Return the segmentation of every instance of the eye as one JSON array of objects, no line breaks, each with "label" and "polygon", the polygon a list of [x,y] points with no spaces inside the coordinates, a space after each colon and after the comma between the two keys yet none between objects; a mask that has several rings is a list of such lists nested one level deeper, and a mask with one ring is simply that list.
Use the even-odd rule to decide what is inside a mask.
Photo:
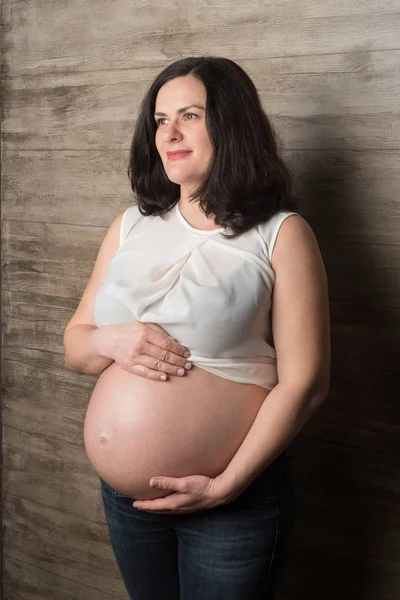
[{"label": "eye", "polygon": [[[165,118],[159,118],[155,120],[158,127],[159,126],[163,123],[160,122],[166,120]],[[196,117],[198,117],[198,115],[194,113],[191,113],[187,112],[186,114],[185,112],[183,116],[190,115]],[[191,120],[193,119],[188,119]]]}]

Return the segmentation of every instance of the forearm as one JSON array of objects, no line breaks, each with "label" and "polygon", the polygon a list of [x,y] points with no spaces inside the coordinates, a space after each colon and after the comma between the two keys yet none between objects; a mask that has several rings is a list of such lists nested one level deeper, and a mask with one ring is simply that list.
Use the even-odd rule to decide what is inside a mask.
[{"label": "forearm", "polygon": [[91,325],[81,324],[73,327],[64,333],[65,364],[72,370],[89,374],[100,375],[114,360],[106,355],[104,342],[106,333],[105,328],[98,328]]},{"label": "forearm", "polygon": [[268,395],[262,405],[252,426],[235,455],[225,470],[219,477],[222,491],[226,497],[236,496],[244,490],[269,464],[273,462],[297,435],[315,411],[321,404],[326,396],[327,392],[318,391],[281,384],[278,384]]}]

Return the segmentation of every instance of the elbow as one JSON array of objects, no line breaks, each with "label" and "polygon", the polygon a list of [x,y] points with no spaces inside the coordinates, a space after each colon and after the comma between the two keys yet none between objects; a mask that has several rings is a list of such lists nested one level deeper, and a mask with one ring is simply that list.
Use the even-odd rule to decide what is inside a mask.
[{"label": "elbow", "polygon": [[68,362],[67,355],[66,351],[64,354],[64,366],[70,370],[72,371],[76,371],[77,370],[72,364]]},{"label": "elbow", "polygon": [[328,395],[329,391],[329,387],[322,387],[318,386],[313,388],[311,391],[310,387],[304,394],[305,402],[303,406],[308,419],[322,406],[326,399]]},{"label": "elbow", "polygon": [[66,331],[65,330],[63,338],[64,359],[64,366],[70,370],[72,371],[76,371],[76,369],[71,360],[70,352],[71,348],[66,337]]},{"label": "elbow", "polygon": [[315,383],[314,390],[312,396],[313,400],[313,404],[315,408],[319,408],[323,404],[327,398],[329,394],[330,388],[329,378],[323,381],[319,381]]},{"label": "elbow", "polygon": [[282,380],[285,382],[289,389],[292,389],[294,393],[306,399],[314,405],[322,404],[328,396],[330,389],[329,375],[320,373],[315,375],[315,373],[307,376],[304,375],[296,378],[292,377],[290,379]]},{"label": "elbow", "polygon": [[330,363],[326,361],[321,368],[315,370],[313,374],[310,375],[308,382],[308,387],[311,392],[311,396],[314,404],[318,407],[324,403],[328,396],[330,389]]},{"label": "elbow", "polygon": [[305,405],[308,405],[308,409],[312,413],[318,409],[323,404],[327,398],[329,393],[329,381],[324,378],[317,377],[315,378],[311,378],[306,381],[301,383],[297,389],[300,397],[304,398]]},{"label": "elbow", "polygon": [[70,370],[74,370],[70,364],[69,364],[65,355],[64,356],[64,366]]},{"label": "elbow", "polygon": [[321,390],[322,402],[324,402],[328,395],[330,390],[330,365],[329,365],[326,370],[324,375],[322,378],[322,382],[320,385]]},{"label": "elbow", "polygon": [[329,389],[329,386],[322,388],[316,395],[316,399],[317,407],[321,406],[324,403],[328,396],[330,388]]}]

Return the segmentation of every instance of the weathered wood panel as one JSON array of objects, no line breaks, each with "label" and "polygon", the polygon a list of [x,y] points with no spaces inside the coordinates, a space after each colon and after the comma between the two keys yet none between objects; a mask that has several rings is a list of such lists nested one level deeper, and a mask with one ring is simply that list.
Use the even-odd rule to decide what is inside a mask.
[{"label": "weathered wood panel", "polygon": [[3,45],[7,56],[6,76],[36,72],[83,71],[87,72],[108,69],[123,69],[151,64],[157,61],[172,61],[180,57],[205,53],[227,56],[233,59],[262,59],[282,56],[390,49],[399,48],[400,15],[397,0],[358,2],[344,1],[336,3],[323,1],[297,4],[288,0],[281,2],[254,2],[244,3],[240,0],[215,3],[199,0],[195,3],[180,2],[175,5],[160,2],[144,3],[120,0],[111,4],[106,0],[96,1],[94,10],[92,3],[83,3],[76,0],[34,3],[24,0],[8,0],[3,9],[5,28]]},{"label": "weathered wood panel", "polygon": [[[116,580],[116,573],[103,572],[96,581],[98,586],[101,579],[107,591],[98,587],[91,586],[85,583],[85,579],[77,578],[76,563],[72,575],[59,574],[54,572],[54,568],[48,563],[41,564],[31,560],[26,562],[18,557],[11,556],[7,558],[8,567],[4,579],[4,585],[7,597],[16,600],[107,600],[111,598],[122,599],[125,593],[120,581]],[[116,591],[112,592],[112,586]]]},{"label": "weathered wood panel", "polygon": [[[363,51],[350,53],[284,57],[268,60],[266,67],[260,70],[258,59],[237,61],[257,83],[257,88],[266,110],[273,122],[286,149],[338,148],[399,148],[400,130],[400,118],[398,108],[398,91],[400,87],[400,50],[376,52]],[[158,63],[150,67],[82,73],[77,72],[18,76],[5,80],[5,118],[3,124],[3,143],[7,149],[104,149],[128,149],[140,101],[154,77],[168,63]]]},{"label": "weathered wood panel", "polygon": [[291,556],[281,590],[280,600],[301,600],[322,598],[332,600],[339,598],[353,599],[394,600],[398,597],[399,586],[398,567],[400,521],[398,508],[399,490],[399,477],[398,460],[393,456],[391,465],[371,451],[359,450],[350,443],[326,442],[303,433],[293,445],[296,455],[295,478],[298,498],[296,515],[295,534],[292,541]]},{"label": "weathered wood panel", "polygon": [[[84,227],[95,225],[109,226],[114,215],[134,201],[126,172],[128,161],[128,151],[62,151],[9,150],[4,157],[3,193],[6,199],[4,217],[6,221],[13,219],[80,225]],[[304,199],[303,206],[307,217],[318,227],[325,225],[328,232],[345,232],[352,235],[360,235],[373,242],[398,243],[398,219],[400,211],[398,200],[398,168],[400,156],[400,150],[313,150],[288,151],[284,153],[295,175],[296,190]]]}]

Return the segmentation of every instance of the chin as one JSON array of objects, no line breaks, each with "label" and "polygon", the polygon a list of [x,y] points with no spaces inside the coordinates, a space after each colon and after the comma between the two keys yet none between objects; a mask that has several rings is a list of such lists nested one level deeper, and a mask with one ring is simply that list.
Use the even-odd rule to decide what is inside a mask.
[{"label": "chin", "polygon": [[181,178],[178,174],[170,174],[166,172],[168,178],[171,182],[181,186],[185,186],[187,188],[197,185],[198,181],[198,180],[193,181],[192,179],[188,179],[182,176]]}]

